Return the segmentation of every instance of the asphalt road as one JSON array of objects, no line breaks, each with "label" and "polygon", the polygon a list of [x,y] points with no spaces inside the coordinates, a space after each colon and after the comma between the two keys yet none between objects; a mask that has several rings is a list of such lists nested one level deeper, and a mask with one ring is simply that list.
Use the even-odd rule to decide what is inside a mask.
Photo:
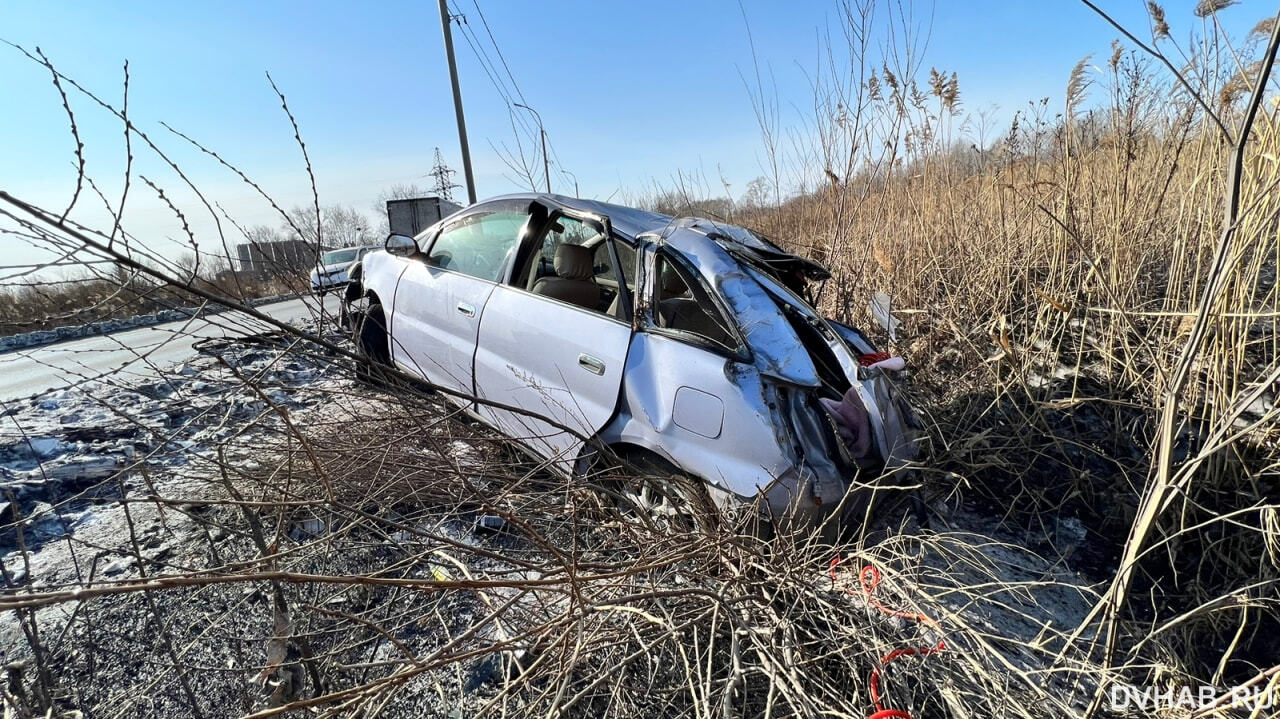
[{"label": "asphalt road", "polygon": [[[207,317],[162,324],[100,336],[90,337],[0,354],[0,402],[20,399],[88,380],[111,376],[126,382],[151,375],[155,367],[164,367],[182,362],[195,354],[194,343],[207,338],[240,336],[271,330],[271,326],[237,312],[225,312]],[[290,321],[313,316],[320,310],[316,298],[300,298],[261,306],[257,309],[277,320]],[[326,312],[335,315],[338,307],[337,296],[331,294],[325,301]]]}]

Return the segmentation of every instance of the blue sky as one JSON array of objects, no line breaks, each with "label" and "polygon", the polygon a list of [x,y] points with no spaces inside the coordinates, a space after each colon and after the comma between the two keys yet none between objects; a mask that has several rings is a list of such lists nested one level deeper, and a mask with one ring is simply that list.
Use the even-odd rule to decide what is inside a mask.
[{"label": "blue sky", "polygon": [[[121,98],[122,63],[130,61],[130,118],[180,164],[196,184],[244,225],[280,224],[251,188],[160,126],[166,122],[224,155],[286,206],[310,202],[310,187],[291,129],[264,74],[270,71],[297,117],[317,175],[322,204],[346,203],[368,212],[385,186],[413,181],[426,186],[435,146],[454,169],[461,169],[436,2],[429,0],[361,4],[326,2],[47,2],[6,2],[0,39],[44,51],[60,70],[113,104]],[[746,28],[749,21],[760,66],[773,80],[784,127],[801,126],[823,34],[837,22],[835,2],[733,0],[617,2],[479,0],[479,6],[526,102],[540,112],[554,148],[553,190],[571,190],[575,174],[584,197],[615,198],[671,181],[677,171],[726,177],[735,195],[761,173],[759,133],[741,74],[752,71]],[[1081,3],[1067,0],[916,2],[917,19],[930,35],[925,65],[958,73],[965,111],[995,107],[1002,124],[1029,100],[1060,97],[1073,64],[1090,52],[1105,58],[1117,33]],[[64,207],[74,187],[74,148],[60,101],[46,70],[5,45],[0,50],[0,188],[49,206]],[[493,147],[513,143],[511,114],[457,25],[455,40],[479,196],[483,197],[521,189]],[[71,97],[84,141],[89,172],[113,201],[119,197],[125,157],[121,125],[73,90]],[[157,247],[182,238],[180,224],[135,175],[127,215],[132,232]],[[214,223],[179,179],[135,140],[135,171],[157,183],[182,209],[204,243]],[[1145,39],[1148,18],[1140,0],[1101,0],[1100,4]],[[1240,35],[1274,6],[1252,0],[1221,12],[1221,21]],[[498,62],[474,0],[450,0],[494,62]],[[1165,3],[1176,36],[1201,27],[1192,0]],[[74,216],[89,224],[104,224],[101,202],[86,196]]]}]

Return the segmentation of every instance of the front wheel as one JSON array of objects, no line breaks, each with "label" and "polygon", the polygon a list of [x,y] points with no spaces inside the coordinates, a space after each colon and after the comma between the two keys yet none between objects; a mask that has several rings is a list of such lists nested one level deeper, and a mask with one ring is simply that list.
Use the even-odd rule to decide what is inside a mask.
[{"label": "front wheel", "polygon": [[385,314],[381,305],[375,302],[369,305],[365,312],[352,314],[352,339],[361,358],[357,371],[359,376],[364,379],[376,380],[380,378],[382,370],[392,367],[389,340],[386,330]]}]

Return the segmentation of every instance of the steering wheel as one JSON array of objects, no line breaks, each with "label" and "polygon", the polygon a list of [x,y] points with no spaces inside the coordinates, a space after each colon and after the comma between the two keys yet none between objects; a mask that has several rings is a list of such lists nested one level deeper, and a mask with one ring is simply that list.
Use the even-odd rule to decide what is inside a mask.
[{"label": "steering wheel", "polygon": [[427,260],[428,265],[437,267],[443,269],[448,269],[453,261],[453,257],[451,253],[447,251],[442,250],[432,254]]},{"label": "steering wheel", "polygon": [[498,263],[491,256],[477,252],[473,254],[471,264],[475,274],[491,278],[498,267]]}]

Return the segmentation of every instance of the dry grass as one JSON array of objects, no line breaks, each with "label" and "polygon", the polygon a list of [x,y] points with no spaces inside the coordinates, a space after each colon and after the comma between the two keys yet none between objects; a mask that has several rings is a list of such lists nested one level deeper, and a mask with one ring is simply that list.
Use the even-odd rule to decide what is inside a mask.
[{"label": "dry grass", "polygon": [[[828,315],[869,327],[868,296],[886,291],[904,324],[891,348],[912,362],[917,393],[933,426],[934,455],[925,472],[936,525],[926,529],[882,516],[875,532],[836,548],[799,535],[764,541],[725,527],[698,531],[621,514],[601,491],[635,479],[608,475],[570,484],[511,456],[501,439],[452,419],[444,406],[407,385],[379,391],[343,380],[308,414],[282,407],[262,376],[237,381],[263,403],[255,417],[227,424],[210,451],[191,452],[191,482],[106,496],[143,518],[110,548],[66,537],[67,550],[132,555],[138,574],[106,581],[84,574],[7,583],[0,607],[15,612],[32,665],[10,682],[5,699],[19,716],[75,707],[97,714],[274,715],[305,708],[319,715],[778,716],[869,713],[869,674],[892,649],[946,642],[948,651],[899,661],[884,671],[889,703],[922,716],[1080,716],[1108,710],[1103,696],[1111,685],[1274,689],[1279,672],[1280,496],[1276,421],[1280,122],[1274,84],[1256,88],[1258,37],[1236,48],[1208,37],[1185,78],[1169,78],[1166,58],[1125,51],[1072,71],[1062,118],[1034,103],[998,141],[961,124],[962,77],[919,67],[907,16],[851,1],[816,88],[809,135],[789,137],[778,125],[776,103],[754,88],[772,175],[753,188],[751,203],[691,202],[685,186],[663,196],[663,209],[714,208],[828,264],[835,274],[820,298]],[[118,264],[187,295],[218,302],[223,294],[122,254],[103,240],[115,232],[82,231],[5,195],[11,234]],[[346,369],[348,347],[325,333],[284,328],[278,356]],[[832,556],[884,571],[875,600],[936,619],[937,625],[886,616],[849,575],[826,576]],[[196,536],[181,563],[144,556],[150,531]],[[1178,20],[1152,4],[1156,53],[1170,43]],[[479,515],[502,516],[506,530],[489,536],[470,527]],[[140,621],[150,629],[140,650],[121,626]],[[883,36],[901,45],[878,57]],[[1202,713],[1229,715],[1222,701]]]},{"label": "dry grass", "polygon": [[[782,716],[864,712],[871,670],[893,649],[946,641],[947,652],[887,670],[882,684],[888,703],[929,715],[950,706],[990,715],[1012,709],[1017,716],[1069,716],[1079,711],[1095,681],[1090,658],[1065,642],[1073,606],[1078,616],[1096,595],[1025,549],[964,531],[900,532],[878,545],[824,546],[804,536],[784,536],[765,542],[727,527],[709,532],[620,512],[599,489],[636,479],[607,474],[568,483],[507,455],[506,440],[462,423],[440,402],[402,387],[388,394],[340,378],[324,387],[322,403],[289,411],[269,399],[254,417],[224,425],[230,433],[211,451],[190,452],[182,480],[148,479],[151,496],[110,497],[111,479],[84,494],[101,493],[130,512],[123,546],[106,546],[90,531],[65,537],[66,551],[80,552],[82,580],[36,579],[0,599],[30,627],[31,663],[8,701],[18,716],[74,707],[96,715],[273,715],[310,706],[321,716],[445,716],[452,712],[489,716]],[[867,563],[883,569],[876,601],[941,618],[936,626],[903,621],[876,610],[858,585],[855,570]],[[262,349],[285,361],[331,362],[277,339]],[[136,571],[91,579],[116,554],[133,559]],[[489,534],[472,529],[479,516],[502,517],[506,528]],[[129,470],[136,473],[173,452],[159,448]],[[46,511],[72,513],[79,497],[62,501]],[[833,580],[825,571],[833,555],[845,559]],[[251,379],[265,397],[277,396],[268,380]],[[157,536],[184,539],[156,550]],[[46,544],[31,556],[42,562],[52,549]],[[35,670],[43,665],[58,670],[43,679]],[[142,621],[145,631],[121,631]]]},{"label": "dry grass", "polygon": [[[1161,50],[1130,51],[1118,44],[1106,63],[1077,65],[1065,90],[1065,115],[1053,115],[1045,102],[1030,104],[995,141],[987,128],[963,123],[954,79],[935,68],[924,75],[910,47],[901,44],[882,61],[871,59],[886,26],[909,38],[910,19],[873,3],[845,3],[844,44],[830,49],[831,68],[817,77],[812,132],[775,153],[769,165],[802,191],[778,206],[739,205],[724,213],[826,263],[835,273],[821,300],[829,315],[862,326],[875,326],[866,301],[874,291],[888,292],[903,326],[892,348],[916,367],[916,385],[936,424],[933,491],[950,498],[981,502],[1031,537],[1050,535],[1062,519],[1083,520],[1092,543],[1072,563],[1115,583],[1093,619],[1108,616],[1108,660],[1124,665],[1126,654],[1162,642],[1169,648],[1155,668],[1120,675],[1132,682],[1225,686],[1273,676],[1280,616],[1276,608],[1275,513],[1280,501],[1275,400],[1280,372],[1277,346],[1280,123],[1275,82],[1255,87],[1274,22],[1234,46],[1212,30],[1182,78],[1171,77]],[[667,212],[715,205],[683,187],[660,198]],[[1168,47],[1168,17],[1153,3],[1154,35]],[[765,143],[780,133],[775,120],[761,114]],[[1206,4],[1196,12],[1206,16],[1230,3]],[[757,89],[757,108],[777,104]],[[1232,170],[1239,139],[1242,161],[1238,177]],[[1262,100],[1256,117],[1248,116],[1252,98]]]}]

